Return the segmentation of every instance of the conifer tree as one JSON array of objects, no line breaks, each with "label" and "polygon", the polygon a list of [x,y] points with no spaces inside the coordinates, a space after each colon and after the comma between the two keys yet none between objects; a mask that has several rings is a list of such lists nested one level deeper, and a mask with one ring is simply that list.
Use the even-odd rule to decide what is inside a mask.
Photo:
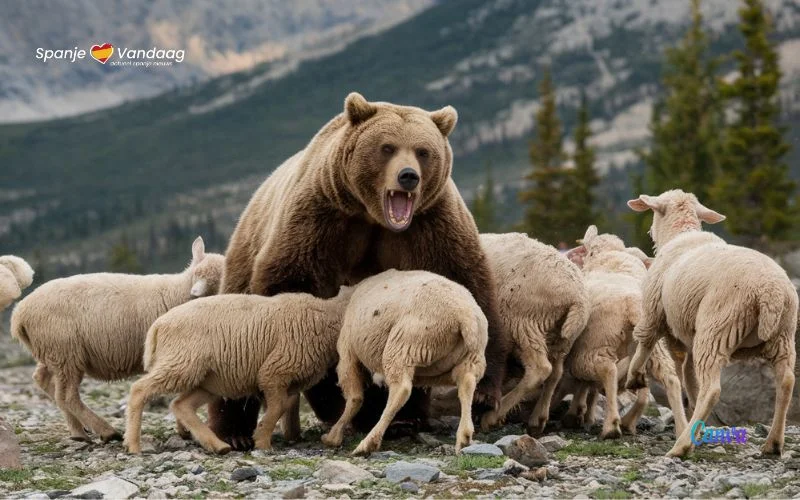
[{"label": "conifer tree", "polygon": [[518,195],[520,200],[526,206],[523,220],[521,228],[531,236],[543,242],[555,245],[565,240],[564,229],[570,214],[563,209],[568,175],[564,168],[564,155],[562,145],[562,127],[556,110],[556,95],[550,71],[547,67],[539,86],[539,98],[540,106],[536,114],[536,122],[534,136],[530,144],[529,153],[532,168],[525,177],[530,185]]},{"label": "conifer tree", "polygon": [[579,238],[584,234],[586,228],[590,225],[599,223],[599,218],[595,209],[595,199],[594,190],[599,182],[599,177],[595,168],[595,161],[596,157],[594,148],[590,146],[588,142],[591,136],[589,109],[585,93],[581,98],[581,102],[577,117],[577,122],[574,133],[575,149],[573,156],[574,169],[570,172],[571,176],[571,184],[569,200],[571,205],[571,226],[575,227],[577,232],[569,241]]},{"label": "conifer tree", "polygon": [[492,232],[497,230],[496,213],[496,202],[494,190],[494,183],[490,165],[487,168],[487,177],[484,185],[480,187],[473,202],[472,213],[479,231],[482,232]]},{"label": "conifer tree", "polygon": [[738,75],[734,81],[721,86],[722,95],[731,106],[735,118],[726,130],[718,175],[712,190],[713,208],[727,215],[726,227],[746,244],[756,246],[785,237],[797,218],[794,193],[795,185],[788,176],[788,168],[783,159],[790,147],[783,138],[783,129],[777,125],[780,115],[779,86],[781,73],[774,45],[769,39],[771,23],[768,13],[760,0],[744,0],[740,14],[740,29],[745,41],[745,50],[735,51],[733,55],[738,65]]},{"label": "conifer tree", "polygon": [[143,272],[143,268],[139,262],[135,249],[130,246],[126,236],[123,236],[118,244],[111,249],[109,257],[109,268],[110,272],[139,274]]}]

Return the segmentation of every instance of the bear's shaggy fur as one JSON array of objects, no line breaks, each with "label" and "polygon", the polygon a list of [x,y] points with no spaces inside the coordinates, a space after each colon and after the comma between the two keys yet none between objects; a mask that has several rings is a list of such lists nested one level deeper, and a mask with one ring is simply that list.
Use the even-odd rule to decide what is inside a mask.
[{"label": "bear's shaggy fur", "polygon": [[[476,392],[476,402],[497,406],[508,349],[497,311],[494,280],[478,238],[475,224],[451,177],[452,152],[447,138],[455,126],[458,113],[449,106],[433,112],[381,102],[369,102],[355,92],[345,99],[344,112],[326,124],[304,149],[284,162],[257,190],[238,222],[227,252],[222,292],[273,295],[284,292],[306,292],[324,298],[334,296],[341,285],[354,283],[388,269],[429,271],[446,277],[468,288],[488,319],[490,339],[486,354],[488,369]],[[246,448],[257,416],[258,404],[244,406],[242,400],[215,402],[210,410],[212,429],[236,448]],[[325,422],[336,422],[345,404],[332,372],[321,383],[305,393],[316,415]],[[361,412],[354,422],[357,428],[369,429],[377,420],[386,400],[374,400],[374,389],[368,392]],[[406,408],[414,419],[424,418],[426,403],[418,394]],[[291,417],[283,421],[284,432],[289,439],[296,437],[297,421]],[[408,182],[409,169],[418,182]]]}]

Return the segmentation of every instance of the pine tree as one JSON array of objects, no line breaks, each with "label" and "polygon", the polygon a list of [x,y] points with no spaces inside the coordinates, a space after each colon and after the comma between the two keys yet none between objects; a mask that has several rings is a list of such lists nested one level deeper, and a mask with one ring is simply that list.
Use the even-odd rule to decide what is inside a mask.
[{"label": "pine tree", "polygon": [[795,185],[788,177],[788,168],[783,159],[789,148],[783,137],[783,129],[777,125],[781,112],[778,96],[781,73],[774,45],[769,39],[771,24],[768,13],[760,0],[744,0],[744,5],[739,11],[741,32],[745,40],[745,49],[733,53],[738,65],[739,76],[731,83],[722,83],[722,96],[731,104],[735,117],[726,131],[719,174],[712,190],[715,209],[727,215],[726,227],[735,235],[739,235],[745,244],[758,245],[786,237],[797,216],[794,198]]},{"label": "pine tree", "polygon": [[480,232],[492,232],[497,230],[496,215],[496,203],[494,189],[494,183],[491,168],[491,166],[487,166],[487,177],[484,185],[480,187],[473,202],[472,213],[478,228]]},{"label": "pine tree", "polygon": [[555,90],[549,68],[546,68],[539,86],[539,95],[540,107],[536,115],[536,125],[534,137],[530,144],[529,153],[532,168],[525,178],[530,184],[528,188],[520,192],[519,199],[526,207],[521,228],[530,235],[546,243],[555,245],[564,240],[564,229],[570,214],[563,210],[568,175],[564,167],[564,155],[562,147],[562,127],[557,115]]},{"label": "pine tree", "polygon": [[581,102],[577,117],[577,122],[574,133],[575,151],[573,155],[574,169],[570,172],[571,178],[570,198],[572,215],[570,224],[575,227],[577,232],[569,241],[579,238],[584,234],[585,230],[589,225],[598,223],[598,217],[594,208],[595,200],[594,190],[600,181],[594,165],[596,157],[594,148],[590,146],[588,142],[591,136],[590,119],[588,105],[585,93],[581,97]]},{"label": "pine tree", "polygon": [[139,274],[143,272],[142,266],[139,262],[136,252],[129,244],[126,236],[123,236],[119,243],[111,249],[109,257],[109,268],[110,272],[125,273]]},{"label": "pine tree", "polygon": [[662,79],[663,95],[654,105],[650,128],[652,135],[650,151],[640,153],[646,165],[644,184],[650,194],[657,194],[669,189],[678,188],[695,193],[700,200],[706,199],[716,166],[720,130],[723,124],[723,114],[720,103],[718,83],[715,75],[718,61],[708,57],[708,42],[702,26],[703,20],[700,8],[700,0],[691,0],[692,22],[688,31],[679,44],[666,51],[666,63]]}]

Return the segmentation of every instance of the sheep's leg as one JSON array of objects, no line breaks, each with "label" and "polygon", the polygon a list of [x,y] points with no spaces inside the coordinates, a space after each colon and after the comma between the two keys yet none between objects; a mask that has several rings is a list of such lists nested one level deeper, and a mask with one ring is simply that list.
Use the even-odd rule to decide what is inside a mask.
[{"label": "sheep's leg", "polygon": [[550,374],[544,382],[540,396],[532,413],[527,426],[528,433],[535,436],[541,435],[543,433],[549,417],[550,403],[556,388],[563,374],[563,365],[564,361],[563,358],[552,362],[552,370]]},{"label": "sheep's leg", "polygon": [[472,420],[472,403],[477,382],[478,376],[480,372],[474,364],[470,362],[459,364],[453,371],[453,377],[458,388],[458,395],[460,404],[461,416],[456,435],[456,453],[460,453],[462,448],[471,444],[474,432],[474,426]]},{"label": "sheep's leg", "polygon": [[583,426],[586,416],[587,400],[590,390],[589,384],[581,383],[575,391],[567,413],[562,418],[562,426],[566,428],[579,428]]},{"label": "sheep's leg", "polygon": [[592,426],[596,420],[596,409],[599,392],[597,389],[593,387],[589,389],[588,397],[586,405],[586,415],[584,418],[584,424]]},{"label": "sheep's leg", "polygon": [[694,366],[694,357],[691,351],[687,352],[687,353],[682,366],[684,385],[689,403],[689,406],[692,411],[696,408],[699,390],[697,379]]},{"label": "sheep's leg", "polygon": [[649,393],[649,389],[645,387],[636,391],[637,399],[621,420],[621,427],[623,432],[630,434],[636,434],[636,428],[638,422],[648,405]]},{"label": "sheep's leg", "polygon": [[625,387],[630,390],[635,390],[647,386],[646,371],[646,364],[655,348],[656,344],[661,336],[657,322],[646,312],[634,328],[633,336],[637,343],[635,351],[630,363]]},{"label": "sheep's leg", "polygon": [[524,374],[522,378],[512,390],[502,397],[499,408],[485,414],[481,421],[482,430],[487,430],[504,420],[507,414],[527,396],[533,392],[552,372],[552,367],[544,351],[528,343],[528,345],[519,347],[519,355],[520,361],[524,368]]},{"label": "sheep's leg", "polygon": [[770,454],[781,455],[783,451],[786,418],[792,395],[795,381],[794,368],[796,356],[793,345],[784,350],[783,356],[773,361],[773,365],[775,376],[776,394],[775,407],[772,425],[764,445],[760,448],[763,454]]},{"label": "sheep's leg", "polygon": [[720,376],[722,367],[725,365],[727,353],[711,351],[718,349],[718,343],[713,341],[720,337],[711,335],[709,339],[703,340],[695,339],[695,345],[708,346],[701,352],[695,352],[695,372],[698,376],[699,388],[699,397],[689,424],[680,435],[672,449],[668,452],[667,456],[680,457],[685,456],[693,447],[693,432],[695,424],[699,421],[705,421],[718,401],[721,390]]},{"label": "sheep's leg", "polygon": [[413,382],[414,368],[406,368],[400,373],[391,374],[386,372],[386,382],[389,388],[389,394],[387,404],[379,421],[353,452],[353,455],[366,455],[379,449],[385,432],[394,417],[409,399],[413,386]]},{"label": "sheep's leg", "polygon": [[617,371],[617,367],[615,363],[609,359],[600,360],[596,369],[598,377],[602,382],[606,397],[606,407],[604,423],[602,431],[600,435],[601,439],[613,439],[621,437],[620,420],[617,397],[618,386]]},{"label": "sheep's leg", "polygon": [[651,358],[651,374],[657,381],[665,387],[670,407],[673,413],[676,437],[681,435],[684,430],[688,425],[684,408],[681,384],[677,371],[674,359],[666,349],[662,349],[659,344],[656,348],[661,351],[661,354]]},{"label": "sheep's leg", "polygon": [[344,430],[351,422],[362,406],[364,398],[364,380],[358,362],[352,354],[348,351],[343,351],[340,356],[340,360],[337,366],[337,372],[339,383],[346,401],[344,411],[338,420],[327,434],[323,435],[321,439],[324,444],[328,446],[336,447],[340,446],[343,440]]},{"label": "sheep's leg", "polygon": [[199,443],[209,452],[224,455],[231,451],[231,446],[217,437],[210,427],[199,418],[197,414],[198,408],[217,399],[214,395],[201,388],[196,388],[179,395],[170,405],[170,409],[178,421],[182,423],[195,439]]},{"label": "sheep's leg", "polygon": [[126,410],[126,426],[124,438],[124,446],[128,449],[129,453],[137,454],[141,454],[141,423],[144,406],[150,397],[158,393],[155,380],[152,376],[146,375],[132,385],[131,387]]},{"label": "sheep's leg", "polygon": [[288,408],[290,398],[288,394],[287,387],[281,386],[262,387],[261,388],[264,394],[266,405],[266,412],[257,426],[254,434],[255,448],[263,450],[271,450],[272,446],[271,441],[273,433],[278,422]]},{"label": "sheep's leg", "polygon": [[[46,393],[54,403],[56,401],[55,394],[55,385],[52,374],[43,363],[38,363],[33,378],[42,391]],[[70,434],[70,439],[78,441],[91,442],[91,438],[88,435],[83,425],[78,418],[70,412],[63,412],[65,417]]]},{"label": "sheep's leg", "polygon": [[301,434],[301,430],[299,410],[300,406],[299,394],[293,394],[295,395],[290,395],[288,404],[281,421],[281,428],[284,439],[288,442],[296,442],[300,440]]},{"label": "sheep's leg", "polygon": [[122,435],[103,419],[96,414],[84,404],[80,398],[79,388],[82,377],[82,373],[68,373],[58,372],[54,374],[56,403],[65,414],[70,413],[80,420],[84,427],[88,427],[94,433],[99,435],[103,442],[108,442],[114,440],[122,440]]}]

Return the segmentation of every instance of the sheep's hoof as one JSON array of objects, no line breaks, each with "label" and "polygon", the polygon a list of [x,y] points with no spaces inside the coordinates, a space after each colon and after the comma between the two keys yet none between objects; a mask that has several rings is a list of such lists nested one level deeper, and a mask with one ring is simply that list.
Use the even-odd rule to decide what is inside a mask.
[{"label": "sheep's hoof", "polygon": [[229,445],[225,444],[227,445],[220,447],[215,450],[215,453],[222,456],[227,454],[232,451],[232,449]]},{"label": "sheep's hoof", "polygon": [[329,447],[337,447],[341,446],[342,439],[341,436],[332,437],[330,432],[321,436],[321,440],[323,444]]},{"label": "sheep's hoof", "polygon": [[605,431],[602,432],[600,436],[601,439],[616,439],[620,438],[622,434],[620,428],[616,427],[609,430]]},{"label": "sheep's hoof", "polygon": [[116,431],[109,435],[103,436],[102,435],[101,439],[103,443],[108,443],[114,441],[122,441],[124,436],[120,433]]},{"label": "sheep's hoof", "polygon": [[547,420],[539,420],[541,421],[529,423],[526,430],[529,435],[533,437],[537,437],[542,435],[546,426]]},{"label": "sheep's hoof", "polygon": [[632,435],[636,435],[637,433],[636,425],[632,425],[634,426],[623,426],[621,431],[625,434]]},{"label": "sheep's hoof", "polygon": [[360,456],[365,457],[369,456],[373,452],[379,450],[379,444],[375,444],[371,442],[362,441],[359,445],[351,454],[353,456]]},{"label": "sheep's hoof", "polygon": [[79,442],[91,443],[92,442],[91,438],[87,435],[73,435],[75,436],[70,436],[70,440],[76,441]]},{"label": "sheep's hoof", "polygon": [[761,448],[761,452],[763,455],[767,455],[782,456],[783,446],[780,442],[771,442],[767,441]]},{"label": "sheep's hoof", "polygon": [[130,454],[140,455],[141,453],[141,449],[139,445],[133,445],[128,443],[124,443],[123,446],[127,451]]},{"label": "sheep's hoof", "polygon": [[676,443],[670,451],[665,456],[671,457],[675,457],[682,458],[685,456],[691,451],[692,447],[691,445],[687,447],[682,446]]}]

